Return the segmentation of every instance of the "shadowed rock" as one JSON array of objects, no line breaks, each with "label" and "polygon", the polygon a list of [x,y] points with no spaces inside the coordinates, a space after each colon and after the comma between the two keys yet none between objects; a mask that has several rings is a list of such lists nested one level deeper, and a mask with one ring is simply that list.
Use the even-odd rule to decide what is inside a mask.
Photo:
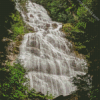
[{"label": "shadowed rock", "polygon": [[31,14],[29,14],[31,15],[29,16],[34,18],[35,17]]},{"label": "shadowed rock", "polygon": [[55,23],[53,23],[52,26],[54,29],[58,27],[59,26]]},{"label": "shadowed rock", "polygon": [[40,50],[36,48],[32,47],[28,47],[27,50],[31,52],[32,53],[33,53],[38,56],[40,56]]}]

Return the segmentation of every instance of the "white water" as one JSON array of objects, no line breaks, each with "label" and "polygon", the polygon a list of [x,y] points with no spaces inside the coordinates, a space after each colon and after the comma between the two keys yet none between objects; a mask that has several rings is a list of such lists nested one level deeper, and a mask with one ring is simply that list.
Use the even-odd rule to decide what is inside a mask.
[{"label": "white water", "polygon": [[[68,40],[64,38],[65,36],[65,34],[59,30],[62,28],[62,24],[57,22],[52,21],[50,17],[48,16],[47,12],[42,6],[35,3],[31,3],[30,0],[26,7],[28,11],[25,16],[25,14],[20,9],[17,2],[17,10],[20,11],[26,24],[27,24],[32,27],[33,27],[36,32],[32,33],[28,33],[24,35],[24,38],[20,47],[20,53],[18,58],[21,62],[21,63],[26,69],[28,73],[26,76],[27,77],[30,79],[30,83],[29,81],[30,87],[28,88],[32,89],[32,88],[36,89],[37,92],[41,92],[44,94],[46,94],[48,90],[50,95],[51,94],[55,96],[56,97],[60,95],[64,95],[65,96],[70,94],[71,92],[76,90],[76,86],[72,85],[70,78],[77,75],[78,74],[85,74],[84,69],[87,67],[83,67],[86,65],[86,62],[82,59],[77,58],[71,51],[70,49],[72,46],[72,45]],[[52,27],[54,23],[57,28]],[[26,15],[28,16],[28,20],[27,21]]]}]

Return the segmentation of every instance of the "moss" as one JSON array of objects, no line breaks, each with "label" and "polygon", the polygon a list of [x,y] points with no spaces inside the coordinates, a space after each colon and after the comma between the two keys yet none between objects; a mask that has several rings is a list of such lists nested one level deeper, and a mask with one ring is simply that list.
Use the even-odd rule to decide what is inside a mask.
[{"label": "moss", "polygon": [[79,58],[82,59],[86,59],[85,55],[81,54],[77,51],[72,52]]},{"label": "moss", "polygon": [[79,33],[80,32],[84,33],[84,32],[80,30],[76,27],[71,24],[72,23],[68,23],[63,25],[63,30],[66,32],[71,32],[69,33],[74,32]]}]

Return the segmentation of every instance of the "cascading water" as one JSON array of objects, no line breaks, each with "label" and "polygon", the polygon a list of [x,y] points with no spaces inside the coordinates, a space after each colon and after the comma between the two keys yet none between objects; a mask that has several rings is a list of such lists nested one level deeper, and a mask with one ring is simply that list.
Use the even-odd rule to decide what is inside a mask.
[{"label": "cascading water", "polygon": [[65,96],[70,94],[71,92],[76,90],[76,88],[71,82],[70,78],[77,75],[78,74],[85,74],[84,70],[88,67],[86,67],[83,66],[86,66],[86,62],[82,59],[77,58],[71,51],[70,49],[72,46],[72,45],[68,40],[64,38],[65,36],[65,34],[61,31],[62,25],[63,24],[50,20],[52,19],[48,16],[47,12],[42,6],[35,3],[33,3],[30,1],[28,1],[28,3],[26,6],[28,13],[24,14],[18,6],[18,2],[16,6],[18,11],[20,11],[22,16],[25,23],[34,28],[35,32],[33,33],[29,33],[24,35],[24,38],[20,47],[20,53],[18,58],[21,62],[21,63],[25,68],[27,70],[27,74],[26,77],[27,77],[31,80],[29,81],[30,87],[30,89],[34,88],[37,92],[41,92],[46,95],[48,90],[50,95],[51,94],[55,96],[56,97],[60,95],[64,95]]}]

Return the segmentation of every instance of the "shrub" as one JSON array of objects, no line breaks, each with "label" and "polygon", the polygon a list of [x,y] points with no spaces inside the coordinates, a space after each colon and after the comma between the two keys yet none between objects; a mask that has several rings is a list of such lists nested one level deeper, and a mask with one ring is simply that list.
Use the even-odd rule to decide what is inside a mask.
[{"label": "shrub", "polygon": [[11,35],[13,40],[15,40],[15,38],[19,35],[24,34],[24,29],[25,31],[24,24],[20,15],[19,12],[14,13],[16,14],[13,13],[9,16],[12,18],[13,22],[12,24],[11,22],[12,26],[11,24],[11,29],[13,33],[10,33],[13,35]]},{"label": "shrub", "polygon": [[12,66],[8,64],[7,64],[6,68],[3,68],[6,73],[8,73],[8,75],[4,77],[5,79],[5,81],[2,80],[4,79],[0,79],[1,80],[0,87],[0,100],[22,100],[26,98],[28,96],[26,95],[25,94],[26,89],[27,91],[27,86],[25,85],[24,87],[23,83],[27,81],[29,81],[25,78],[24,77],[25,73],[25,69],[19,64],[15,64]]},{"label": "shrub", "polygon": [[53,99],[54,98],[51,93],[49,96],[47,91],[47,95],[42,95],[39,93],[37,93],[35,89],[33,89],[29,92],[28,93],[28,98],[32,99],[33,98],[40,98],[40,100]]}]

